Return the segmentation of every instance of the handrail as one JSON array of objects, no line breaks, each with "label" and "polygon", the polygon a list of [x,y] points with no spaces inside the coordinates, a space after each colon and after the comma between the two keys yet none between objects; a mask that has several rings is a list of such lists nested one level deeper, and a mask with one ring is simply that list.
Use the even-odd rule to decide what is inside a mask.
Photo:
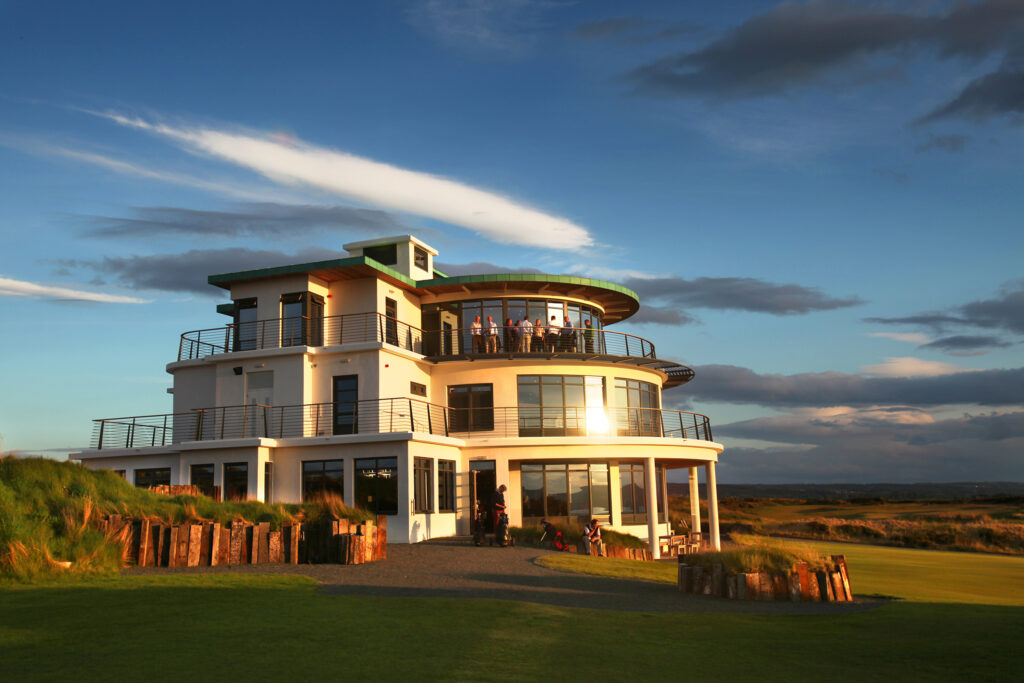
[{"label": "handrail", "polygon": [[516,356],[523,355],[580,354],[587,356],[611,356],[656,359],[654,343],[635,335],[604,329],[551,326],[544,325],[539,335],[531,326],[529,333],[514,326],[500,326],[493,328],[454,328],[441,331],[424,331],[424,352],[426,356],[441,357],[496,354]]},{"label": "handrail", "polygon": [[496,327],[492,335],[485,329],[478,334],[470,327],[425,331],[378,312],[368,312],[318,318],[302,317],[280,318],[232,324],[223,327],[189,331],[180,335],[178,361],[196,359],[220,353],[301,346],[323,346],[367,342],[381,342],[436,358],[456,358],[474,354],[532,355],[573,354],[656,359],[654,344],[639,336],[603,329],[542,326],[543,334],[522,335],[517,327]]},{"label": "handrail", "polygon": [[196,359],[220,353],[281,348],[295,346],[324,346],[365,342],[381,342],[419,353],[421,351],[423,334],[421,330],[379,312],[368,312],[315,318],[307,316],[271,319],[230,324],[223,327],[189,331],[180,335],[178,361]]},{"label": "handrail", "polygon": [[205,441],[242,438],[287,438],[327,436],[337,434],[371,434],[395,432],[415,432],[464,438],[508,438],[574,436],[644,436],[712,440],[710,420],[703,414],[663,409],[600,407],[503,407],[472,409],[456,409],[413,398],[386,398],[350,402],[303,404],[286,406],[248,405],[207,408],[181,413],[100,419],[95,420],[91,449],[165,446],[186,441]]}]

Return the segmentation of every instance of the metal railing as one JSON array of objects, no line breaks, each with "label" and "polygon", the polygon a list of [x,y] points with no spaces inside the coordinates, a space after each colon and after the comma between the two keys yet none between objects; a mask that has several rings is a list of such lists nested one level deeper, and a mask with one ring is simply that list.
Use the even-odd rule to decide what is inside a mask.
[{"label": "metal railing", "polygon": [[671,410],[632,408],[534,407],[504,407],[469,409],[451,408],[412,398],[391,398],[363,401],[293,405],[289,406],[247,405],[199,409],[186,413],[102,419],[95,420],[91,449],[165,446],[186,441],[206,441],[254,437],[277,438],[313,437],[340,434],[374,434],[396,432],[415,432],[464,438],[501,438],[575,436],[642,436],[712,440],[709,418],[701,414]]},{"label": "metal railing", "polygon": [[573,354],[643,358],[656,358],[654,344],[648,340],[638,336],[610,330],[589,328],[569,328],[544,326],[539,334],[512,326],[493,328],[493,333],[487,329],[458,328],[423,332],[423,353],[428,356],[446,357],[479,354],[519,355],[524,354]]},{"label": "metal railing", "polygon": [[422,349],[423,332],[419,329],[377,312],[369,312],[316,318],[304,317],[281,318],[231,324],[223,327],[189,331],[180,336],[178,360],[190,360],[221,353],[281,348],[295,346],[323,346],[367,342],[381,342],[419,353]]}]

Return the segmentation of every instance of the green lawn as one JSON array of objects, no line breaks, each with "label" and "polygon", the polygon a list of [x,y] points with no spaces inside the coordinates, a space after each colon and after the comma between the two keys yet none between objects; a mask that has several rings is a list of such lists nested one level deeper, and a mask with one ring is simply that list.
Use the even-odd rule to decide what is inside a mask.
[{"label": "green lawn", "polygon": [[[854,544],[801,541],[778,541],[773,539],[778,544],[808,547],[823,555],[846,554],[852,587],[856,595],[882,595],[920,602],[1024,606],[1024,557],[921,550]],[[666,562],[650,563],[564,554],[541,557],[541,563],[556,569],[621,578],[631,578],[673,583],[677,580],[677,564]]]},{"label": "green lawn", "polygon": [[[1024,642],[1024,607],[1021,585],[1024,559],[843,545],[857,593],[882,593],[906,598],[869,611],[828,615],[644,614],[596,611],[489,600],[374,598],[318,595],[314,582],[300,577],[240,575],[177,575],[98,578],[30,586],[6,584],[0,588],[0,679],[5,680],[314,680],[321,679],[447,680],[544,679],[595,680],[708,678],[716,680],[1021,680],[1024,674],[1018,643]],[[545,562],[653,579],[674,576],[674,563],[645,563],[559,554]],[[917,567],[925,580],[921,589],[906,586],[907,567]]]}]

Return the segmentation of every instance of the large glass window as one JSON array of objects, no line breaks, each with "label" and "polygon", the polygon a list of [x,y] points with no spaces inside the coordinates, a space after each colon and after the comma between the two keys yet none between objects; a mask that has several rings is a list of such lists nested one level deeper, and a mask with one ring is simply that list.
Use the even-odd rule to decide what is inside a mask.
[{"label": "large glass window", "polygon": [[522,463],[521,469],[522,511],[524,524],[536,523],[543,518],[553,521],[587,522],[591,517],[607,521],[611,515],[608,464],[594,463]]},{"label": "large glass window", "polygon": [[258,315],[256,298],[234,300],[234,351],[252,350],[258,348],[257,341],[257,321]]},{"label": "large glass window", "polygon": [[607,422],[604,410],[604,378],[596,376],[522,375],[518,377],[519,436],[575,436],[607,433]]},{"label": "large glass window", "polygon": [[244,462],[239,463],[225,463],[224,468],[223,484],[224,490],[224,501],[244,501],[248,499],[248,464]]},{"label": "large glass window", "polygon": [[413,482],[414,486],[414,513],[433,513],[433,461],[428,458],[414,458]]},{"label": "large glass window", "polygon": [[302,491],[303,501],[310,501],[315,499],[335,496],[342,500],[344,495],[344,461],[340,459],[324,460],[302,461]]},{"label": "large glass window", "polygon": [[631,379],[615,378],[615,407],[614,414],[617,432],[621,435],[647,435],[662,436],[659,389],[655,384]]},{"label": "large glass window", "polygon": [[619,467],[622,508],[622,524],[634,524],[647,523],[644,468],[642,464],[621,463]]},{"label": "large glass window", "polygon": [[414,260],[414,266],[423,270],[429,270],[428,265],[429,260],[427,251],[421,247],[417,246],[414,246],[413,250]]},{"label": "large glass window", "polygon": [[345,376],[334,376],[333,381],[333,435],[358,433],[358,375],[347,375]]},{"label": "large glass window", "polygon": [[198,488],[202,495],[210,497],[214,497],[214,464],[193,464],[190,468],[190,483]]},{"label": "large glass window", "polygon": [[319,346],[323,344],[323,323],[324,301],[322,297],[308,292],[302,292],[281,295],[281,347],[301,345]]},{"label": "large glass window", "polygon": [[375,514],[392,515],[398,515],[398,480],[397,458],[369,458],[355,460],[355,497],[357,505]]},{"label": "large glass window", "polygon": [[455,481],[456,467],[455,461],[445,460],[438,460],[438,512],[456,512],[456,485]]},{"label": "large glass window", "polygon": [[450,431],[459,432],[490,431],[494,430],[493,388],[491,384],[475,384],[471,385],[453,385],[448,387],[449,423]]},{"label": "large glass window", "polygon": [[146,488],[161,485],[170,485],[171,471],[168,466],[163,468],[156,468],[138,469],[134,471],[135,487]]}]

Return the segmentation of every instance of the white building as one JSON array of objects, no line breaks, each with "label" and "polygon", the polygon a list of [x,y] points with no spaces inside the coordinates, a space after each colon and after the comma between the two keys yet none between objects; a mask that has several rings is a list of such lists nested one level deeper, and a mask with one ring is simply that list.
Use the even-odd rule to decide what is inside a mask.
[{"label": "white building", "polygon": [[[401,543],[469,533],[474,504],[490,509],[495,486],[505,483],[511,525],[596,518],[612,528],[653,540],[667,532],[665,472],[670,469],[689,469],[692,521],[699,525],[697,472],[706,471],[711,546],[719,547],[715,464],[724,447],[712,440],[709,422],[704,415],[661,409],[661,392],[691,380],[692,369],[657,357],[650,341],[609,328],[638,310],[637,294],[619,285],[587,278],[536,274],[495,274],[448,277],[432,268],[436,250],[409,235],[346,244],[349,258],[209,276],[209,282],[229,291],[232,302],[216,307],[231,324],[181,334],[177,359],[166,366],[173,378],[173,414],[96,420],[91,448],[74,456],[90,467],[116,469],[137,485],[184,484],[221,488],[225,497],[292,503],[327,491],[342,495],[345,501],[389,516],[389,540]],[[526,318],[541,321],[542,333],[503,327]],[[478,338],[472,328],[478,315],[485,329]],[[488,336],[489,316],[498,327]]]}]

